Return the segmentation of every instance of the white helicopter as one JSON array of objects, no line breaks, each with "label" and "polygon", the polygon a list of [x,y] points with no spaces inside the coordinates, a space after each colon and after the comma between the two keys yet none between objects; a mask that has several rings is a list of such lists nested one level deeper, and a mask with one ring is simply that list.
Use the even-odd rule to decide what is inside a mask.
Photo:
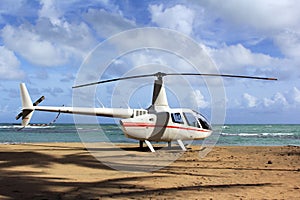
[{"label": "white helicopter", "polygon": [[166,73],[159,72],[151,74],[124,77],[106,80],[80,85],[74,86],[73,88],[83,87],[117,81],[140,78],[153,76],[155,77],[152,100],[151,106],[146,109],[104,108],[74,107],[64,107],[42,106],[37,105],[44,100],[44,95],[34,103],[32,102],[27,89],[24,83],[20,84],[21,97],[22,103],[22,112],[15,116],[17,120],[22,117],[22,126],[28,126],[34,110],[40,111],[64,113],[110,117],[116,118],[120,118],[120,124],[126,137],[138,140],[142,149],[144,141],[152,153],[155,151],[150,141],[161,142],[168,142],[168,146],[171,147],[171,141],[177,141],[182,150],[187,150],[182,141],[185,140],[202,140],[208,137],[212,134],[212,128],[207,119],[199,113],[193,110],[185,108],[170,108],[168,102],[164,84],[163,81],[163,77],[168,76],[173,76],[177,75],[184,76],[216,76],[238,78],[243,78],[267,80],[277,80],[276,78],[272,78],[245,76],[222,74],[209,74],[187,73]]}]

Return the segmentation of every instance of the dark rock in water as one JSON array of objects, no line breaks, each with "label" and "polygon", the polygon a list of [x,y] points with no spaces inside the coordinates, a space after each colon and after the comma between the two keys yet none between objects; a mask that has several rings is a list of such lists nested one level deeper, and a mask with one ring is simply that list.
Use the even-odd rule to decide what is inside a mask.
[{"label": "dark rock in water", "polygon": [[267,163],[268,164],[272,164],[272,161],[269,160]]}]

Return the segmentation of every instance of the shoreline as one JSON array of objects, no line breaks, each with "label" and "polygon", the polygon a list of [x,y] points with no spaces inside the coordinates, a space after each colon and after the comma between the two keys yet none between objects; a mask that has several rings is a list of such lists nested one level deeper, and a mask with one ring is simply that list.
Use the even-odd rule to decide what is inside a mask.
[{"label": "shoreline", "polygon": [[[0,199],[121,199],[140,199],[144,198],[165,199],[252,199],[300,199],[300,146],[215,146],[209,154],[203,158],[199,157],[200,147],[193,145],[191,150],[181,154],[179,158],[170,164],[155,171],[141,172],[133,172],[119,171],[111,168],[98,160],[80,143],[58,143],[0,144]],[[124,148],[126,155],[131,160],[124,160],[122,166],[131,165],[131,161],[142,156],[154,156],[152,161],[157,165],[157,161],[161,155],[171,156],[179,152],[176,148],[162,153],[154,154],[148,151],[139,151],[136,143],[129,144],[117,144]],[[109,163],[115,163],[120,164],[120,156],[114,155],[116,151],[110,148],[106,149],[105,155],[103,149],[98,148],[94,151],[100,152],[103,157],[108,158]],[[139,163],[140,167],[146,168],[147,164]]]},{"label": "shoreline", "polygon": [[[92,142],[87,142],[69,141],[71,142],[62,141],[52,142],[54,141],[48,142],[38,142],[40,141],[34,142],[0,142],[0,145],[13,145],[32,144],[79,144],[85,144],[83,143],[92,144],[100,144],[111,143],[118,146],[131,146],[135,145],[137,147],[139,146],[138,139],[137,142],[98,142],[100,141]],[[251,145],[247,144],[248,145],[232,144],[220,144],[216,143],[218,144],[212,145],[212,148],[217,147],[300,147],[300,145],[288,144],[280,145],[269,145],[263,144],[259,145],[255,144]],[[159,147],[164,147],[168,144],[165,142],[153,142],[154,147],[155,145]],[[202,144],[193,144],[188,147],[190,148],[201,147]],[[173,140],[172,146],[178,146],[178,145],[175,140],[174,142]],[[144,144],[144,147],[146,147],[146,144]]]}]

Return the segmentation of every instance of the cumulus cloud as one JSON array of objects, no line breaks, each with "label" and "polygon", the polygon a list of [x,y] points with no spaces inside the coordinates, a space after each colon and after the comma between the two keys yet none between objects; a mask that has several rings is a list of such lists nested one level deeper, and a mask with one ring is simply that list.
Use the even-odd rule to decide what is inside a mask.
[{"label": "cumulus cloud", "polygon": [[9,25],[7,25],[2,31],[3,40],[7,47],[17,52],[21,55],[26,59],[33,63],[39,65],[48,66],[55,65],[53,66],[64,64],[67,60],[67,56],[60,48],[56,48],[54,44],[42,38],[37,34],[28,30],[24,27],[20,27],[16,28]]},{"label": "cumulus cloud", "polygon": [[[146,65],[151,63],[161,65],[167,65],[166,60],[165,60],[160,56],[156,53],[156,54],[154,53],[152,54],[148,52],[135,52],[130,55],[128,55],[128,57],[130,60],[131,63],[132,61],[133,66],[139,66]],[[148,70],[152,71],[151,69]]]},{"label": "cumulus cloud", "polygon": [[57,87],[53,87],[55,88],[47,88],[43,89],[43,93],[48,93],[53,96],[56,97],[64,92],[61,88]]},{"label": "cumulus cloud", "polygon": [[294,59],[275,57],[261,53],[257,53],[252,51],[248,48],[241,44],[234,45],[224,45],[219,48],[207,48],[209,54],[212,58],[216,64],[223,73],[244,74],[255,76],[276,77],[281,81],[286,80],[291,80],[299,74],[298,67],[300,63],[300,59],[296,60]]},{"label": "cumulus cloud", "polygon": [[244,92],[243,97],[246,102],[246,106],[250,108],[256,107],[257,105],[258,99],[255,97],[247,93],[245,93]]},{"label": "cumulus cloud", "polygon": [[298,88],[294,87],[293,90],[294,101],[298,104],[300,104],[300,90]]},{"label": "cumulus cloud", "polygon": [[202,108],[207,108],[209,106],[209,102],[207,101],[203,95],[200,90],[195,90],[193,93],[195,98],[196,104],[198,107],[199,108],[204,109]]},{"label": "cumulus cloud", "polygon": [[290,107],[299,107],[300,105],[300,90],[295,86],[293,87],[292,87],[288,90],[285,91],[284,94],[287,101]]},{"label": "cumulus cloud", "polygon": [[59,66],[68,63],[72,57],[72,59],[81,59],[91,47],[95,45],[95,42],[88,28],[84,23],[76,24],[71,24],[67,22],[62,23],[60,26],[54,25],[45,19],[40,19],[36,25],[21,25],[17,27],[9,25],[6,25],[2,30],[2,36],[5,46],[16,52],[30,62],[37,65],[46,66]]},{"label": "cumulus cloud", "polygon": [[61,14],[58,9],[55,5],[55,2],[52,0],[42,0],[41,3],[42,7],[39,11],[38,13],[40,18],[48,18],[51,22],[51,23],[55,25],[59,25],[61,24],[61,20],[59,19],[61,16]]},{"label": "cumulus cloud", "polygon": [[159,4],[161,5],[151,5],[149,6],[149,10],[151,14],[151,21],[161,27],[170,28],[186,34],[190,36],[193,32],[193,25],[195,17],[195,14],[193,10],[183,5],[176,5],[172,7],[163,9],[163,4]]},{"label": "cumulus cloud", "polygon": [[300,104],[300,91],[297,87],[293,87],[293,88],[284,92],[276,92],[273,96],[269,97],[263,97],[259,98],[251,95],[247,93],[244,93],[243,96],[244,103],[237,106],[244,106],[249,108],[253,108],[255,107],[261,109],[266,109],[270,110],[270,109],[274,110],[278,110],[282,111],[283,109],[298,108]]},{"label": "cumulus cloud", "polygon": [[112,13],[108,12],[103,9],[89,9],[87,13],[84,16],[85,20],[95,29],[99,36],[104,37],[109,37],[122,31],[123,31],[136,27],[136,25],[134,21],[127,19],[119,13]]},{"label": "cumulus cloud", "polygon": [[24,71],[20,69],[20,63],[18,59],[14,53],[3,46],[0,46],[0,79],[21,79],[25,77],[25,75]]},{"label": "cumulus cloud", "polygon": [[278,92],[271,98],[264,98],[263,101],[263,105],[266,107],[276,106],[278,108],[284,107],[288,106],[288,102],[286,98],[282,93]]},{"label": "cumulus cloud", "polygon": [[298,31],[291,30],[287,30],[278,34],[274,36],[274,40],[277,45],[280,49],[281,51],[286,57],[300,61],[300,26]]},{"label": "cumulus cloud", "polygon": [[[214,13],[219,15],[224,19],[235,23],[241,26],[250,26],[260,30],[262,30],[270,32],[278,30],[282,30],[282,28],[291,28],[299,25],[300,15],[299,11],[300,7],[298,0],[287,0],[283,1],[263,0],[265,1],[257,0],[251,0],[246,1],[234,0],[229,0],[225,3],[221,3],[217,0],[205,0],[207,6],[214,10]],[[273,18],[276,17],[276,19]]]},{"label": "cumulus cloud", "polygon": [[[183,107],[185,107],[197,109],[204,109],[209,107],[210,105],[210,103],[202,93],[200,90],[190,90],[190,91],[185,87],[177,86],[177,87],[173,89],[178,93],[179,97],[182,97],[181,101],[182,101],[180,106]],[[186,95],[184,95],[181,94],[185,94]]]},{"label": "cumulus cloud", "polygon": [[[123,3],[104,0],[96,1],[89,0],[85,1],[75,0],[68,1],[50,0],[42,0],[37,3],[31,3],[27,0],[2,0],[0,6],[0,40],[1,44],[0,51],[0,79],[23,79],[25,74],[21,65],[23,60],[28,68],[29,77],[43,79],[44,84],[50,84],[53,88],[46,88],[43,92],[50,93],[54,96],[61,96],[64,92],[60,90],[61,84],[70,85],[70,81],[74,80],[74,72],[63,67],[57,72],[65,75],[58,75],[52,71],[41,71],[31,68],[30,63],[39,66],[66,66],[75,62],[81,62],[83,57],[100,41],[122,31],[137,27],[142,27],[151,25],[173,29],[193,37],[197,41],[202,41],[209,46],[209,53],[220,68],[220,72],[225,73],[279,77],[280,82],[271,89],[251,87],[251,94],[245,93],[241,96],[239,91],[230,96],[229,103],[236,102],[230,107],[254,110],[261,112],[273,110],[300,108],[300,93],[297,79],[290,79],[299,76],[300,52],[300,22],[299,2],[295,0],[276,1],[272,0],[255,0],[249,1],[229,0],[224,3],[214,0],[189,1],[157,3],[157,1],[136,3],[129,2]],[[114,63],[116,67],[111,72],[126,74],[133,67],[150,63],[165,66],[173,66],[169,71],[190,72],[194,69],[179,59],[159,53],[150,53],[146,52],[134,53],[126,59],[121,58]],[[143,44],[153,44],[159,46],[167,41],[156,35],[148,35],[143,33],[127,40],[121,39],[115,42],[120,51]],[[210,106],[205,94],[195,90],[186,100],[201,108],[206,108]],[[247,85],[230,84],[231,90],[238,91],[244,90]],[[131,72],[136,74],[161,70],[139,68]],[[173,85],[178,92],[178,87],[174,84],[178,77],[167,77],[166,84]],[[189,82],[199,84],[199,78],[189,77]],[[172,42],[173,52],[177,51],[178,43]],[[91,75],[98,79],[94,68],[91,68]],[[107,56],[113,55],[107,47]],[[95,66],[103,60],[99,59],[95,62]],[[6,88],[8,84],[3,81],[2,86]],[[256,86],[263,86],[264,83],[259,82]],[[193,103],[189,97],[194,97]],[[169,37],[171,41],[176,39]],[[182,53],[179,48],[178,53]]]},{"label": "cumulus cloud", "polygon": [[[35,18],[30,16],[33,21],[21,23],[7,23],[2,29],[0,33],[5,46],[19,55],[29,62],[38,66],[59,66],[82,60],[82,59],[97,43],[90,29],[86,23],[77,21],[74,17],[69,19],[65,18],[65,11],[61,8],[67,9],[71,7],[68,2],[64,4],[53,0],[42,0],[40,3],[41,7],[31,6],[31,10],[34,9]],[[23,10],[24,2],[19,5],[19,9]],[[14,12],[14,17],[19,15]]]},{"label": "cumulus cloud", "polygon": [[237,72],[238,70],[241,71],[246,69],[246,67],[266,67],[267,70],[270,66],[275,64],[277,60],[268,55],[263,54],[259,53],[254,53],[250,51],[252,50],[245,48],[242,44],[238,44],[236,45],[232,45],[228,46],[226,45],[221,48],[215,49],[209,49],[209,52],[212,57],[219,67],[223,70],[232,71],[230,70]]},{"label": "cumulus cloud", "polygon": [[[300,5],[297,0],[291,0],[279,1],[267,0],[263,1],[257,0],[252,1],[248,0],[244,1],[234,0],[230,0],[225,3],[221,3],[216,0],[205,0],[200,3],[218,23],[212,22],[208,28],[209,29],[215,29],[211,26],[223,26],[232,28],[224,33],[224,29],[221,33],[215,32],[218,36],[223,38],[223,41],[228,39],[230,42],[238,40],[250,42],[251,40],[260,41],[266,39],[270,39],[274,45],[274,48],[278,48],[281,53],[288,58],[299,61],[296,63],[299,64],[300,29],[300,11],[299,13]],[[238,34],[228,34],[233,32],[234,33],[238,32]]]},{"label": "cumulus cloud", "polygon": [[23,19],[27,17],[33,18],[36,17],[36,9],[30,2],[30,0],[13,0],[15,1],[7,0],[1,0],[0,9],[0,24],[2,23],[4,24],[8,22],[6,20],[9,15],[9,18],[13,16],[14,17],[18,17],[19,19]]}]

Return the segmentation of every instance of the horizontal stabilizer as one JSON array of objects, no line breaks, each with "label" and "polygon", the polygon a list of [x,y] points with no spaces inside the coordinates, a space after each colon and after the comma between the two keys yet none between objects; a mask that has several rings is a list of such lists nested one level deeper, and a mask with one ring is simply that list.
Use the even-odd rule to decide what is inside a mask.
[{"label": "horizontal stabilizer", "polygon": [[[42,97],[41,97],[36,101],[33,103],[33,106],[36,106],[40,104],[45,98],[43,95]],[[21,112],[16,116],[16,120],[20,119],[23,115],[23,111]]]},{"label": "horizontal stabilizer", "polygon": [[21,112],[16,116],[16,120],[20,119],[23,115],[23,112]]}]

